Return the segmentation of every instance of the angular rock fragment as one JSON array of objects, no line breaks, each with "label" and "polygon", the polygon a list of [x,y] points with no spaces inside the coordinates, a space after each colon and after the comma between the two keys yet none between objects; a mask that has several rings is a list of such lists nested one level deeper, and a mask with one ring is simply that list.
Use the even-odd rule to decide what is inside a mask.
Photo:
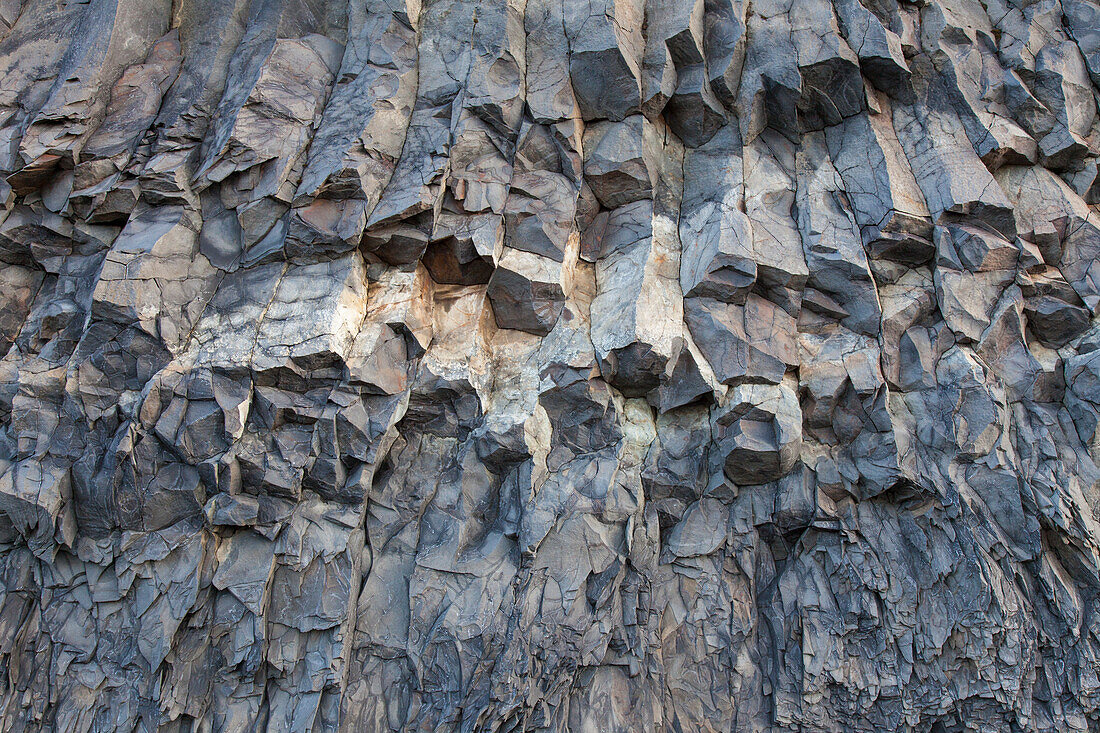
[{"label": "angular rock fragment", "polygon": [[934,71],[922,67],[914,83],[918,89],[918,101],[894,107],[894,126],[917,181],[924,193],[933,221],[937,221],[945,214],[960,214],[974,217],[1010,238],[1016,235],[1016,226],[1011,206],[1000,187],[978,157],[964,131],[958,116],[952,109],[936,101],[935,96],[941,93],[939,83],[928,78]]},{"label": "angular rock fragment", "polygon": [[339,50],[325,37],[314,35],[301,40],[279,39],[273,43],[254,76],[243,76],[252,69],[241,69],[242,77],[233,77],[213,122],[214,128],[204,146],[204,157],[198,173],[202,181],[219,182],[257,166],[264,166],[255,181],[241,182],[238,189],[257,189],[245,200],[254,200],[263,195],[287,195],[279,189],[288,181],[291,167],[308,142],[312,125],[324,106]]},{"label": "angular rock fragment", "polygon": [[685,302],[685,321],[693,338],[721,383],[734,385],[744,381],[762,381],[777,384],[781,381],[786,368],[797,363],[795,340],[797,322],[786,311],[757,295],[749,295],[743,305],[729,304],[706,298],[694,298]]},{"label": "angular rock fragment", "polygon": [[703,46],[708,79],[713,92],[725,107],[729,108],[734,105],[745,62],[747,4],[739,0],[713,0],[705,3]]},{"label": "angular rock fragment", "polygon": [[792,470],[799,457],[802,415],[797,399],[790,388],[782,385],[740,385],[730,392],[725,405],[715,409],[713,420],[716,447],[724,455],[723,466],[726,476],[739,485],[760,484],[779,478]]},{"label": "angular rock fragment", "polygon": [[765,133],[745,151],[745,209],[751,225],[753,254],[757,269],[756,290],[794,316],[798,315],[802,291],[808,277],[801,236],[795,221],[796,182],[794,178],[796,167],[795,149],[782,137]]},{"label": "angular rock fragment", "polygon": [[866,107],[866,96],[859,66],[859,59],[841,36],[836,16],[830,3],[815,0],[797,8],[786,2],[770,2],[751,13],[748,24],[748,46],[739,102],[742,132],[747,140],[753,139],[766,126],[795,141],[801,132],[820,129],[840,123],[844,118],[857,114]]},{"label": "angular rock fragment", "polygon": [[[167,30],[170,7],[167,2],[158,2],[146,7],[136,3],[117,2],[89,7],[72,31],[79,42],[71,45],[58,72],[58,80],[23,132],[18,154],[25,164],[37,165],[41,173],[45,170],[41,164],[51,160],[55,167],[64,161],[70,165],[80,160],[83,145],[100,124],[107,112],[111,89],[127,67],[143,58],[150,45]],[[26,177],[17,173],[12,179],[13,187],[20,190]]]},{"label": "angular rock fragment", "polygon": [[569,247],[574,226],[577,191],[565,176],[551,171],[532,171],[514,173],[504,211],[505,239],[508,246],[559,261],[563,260]]},{"label": "angular rock fragment", "polygon": [[1086,330],[1090,324],[1091,314],[1077,294],[1056,269],[1047,267],[1030,273],[1029,281],[1022,285],[1023,294],[1028,298],[1024,307],[1031,333],[1040,341],[1055,348],[1061,347]]},{"label": "angular rock fragment", "polygon": [[66,255],[72,252],[75,244],[72,223],[63,217],[39,207],[17,206],[7,212],[0,226],[0,259],[13,265],[32,266],[48,270],[57,270]]},{"label": "angular rock fragment", "polygon": [[497,325],[502,328],[512,328],[544,336],[552,329],[561,313],[565,300],[565,288],[570,284],[561,282],[568,276],[567,266],[548,258],[509,248],[503,252],[489,281],[486,293],[492,304]]},{"label": "angular rock fragment", "polygon": [[373,209],[392,173],[401,149],[411,113],[417,83],[415,43],[419,6],[410,10],[404,2],[383,3],[353,2],[348,4],[350,35],[343,53],[334,89],[330,94],[311,142],[295,200],[321,195],[336,198],[359,198],[364,200],[367,212]]},{"label": "angular rock fragment", "polygon": [[[944,9],[937,7],[927,10],[922,16],[923,31],[932,63],[945,81],[940,93],[950,96],[951,105],[978,155],[991,170],[1005,163],[1026,163],[1035,161],[1041,144],[1011,119],[1012,85],[1009,85],[1008,105],[1005,104],[1003,80],[1007,75],[987,40],[994,35],[990,17],[974,9]],[[918,87],[924,82],[918,80]]]},{"label": "angular rock fragment", "polygon": [[[663,165],[656,172],[655,198],[626,204],[610,211],[596,269],[596,296],[591,305],[592,341],[606,379],[628,394],[642,395],[657,385],[658,376],[672,355],[674,341],[682,331],[682,301],[679,284],[680,243],[673,216],[682,196],[682,181],[678,163],[684,151],[673,139],[666,138],[661,148]],[[647,136],[659,136],[661,131],[648,128],[649,123],[644,121]]]},{"label": "angular rock fragment", "polygon": [[565,4],[554,0],[528,0],[523,21],[527,40],[525,54],[528,72],[526,82],[526,102],[535,123],[554,122],[571,117],[578,105],[570,79],[570,56],[565,25]]},{"label": "angular rock fragment", "polygon": [[183,348],[216,285],[217,272],[198,250],[197,218],[194,213],[180,206],[138,209],[114,242],[103,263],[92,296],[92,312],[95,316],[125,324],[134,323],[150,334],[159,338],[173,351]]},{"label": "angular rock fragment", "polygon": [[579,111],[585,120],[606,118],[617,122],[640,108],[642,94],[640,75],[645,42],[642,32],[645,4],[637,0],[600,0],[596,3],[578,0],[570,0],[563,4],[564,26],[568,42],[570,76]]},{"label": "angular rock fragment", "polygon": [[830,155],[845,184],[845,190],[860,228],[870,256],[910,265],[923,263],[933,255],[931,222],[924,194],[919,187],[910,164],[894,131],[891,110],[887,105],[880,114],[853,117],[826,131]]},{"label": "angular rock fragment", "polygon": [[1095,6],[1083,0],[1070,0],[1063,5],[1064,18],[1070,35],[1077,45],[1083,55],[1094,85],[1100,76],[1100,37],[1097,33],[1098,23],[1100,19],[1100,13]]},{"label": "angular rock fragment", "polygon": [[682,244],[680,281],[685,297],[705,296],[736,303],[743,300],[756,281],[757,269],[749,220],[743,212],[745,189],[740,141],[736,128],[731,125],[726,127],[706,144],[697,149],[684,152],[685,192],[680,211],[680,237]]},{"label": "angular rock fragment", "polygon": [[627,391],[643,393],[656,386],[657,376],[671,355],[673,339],[680,333],[678,274],[675,270],[675,232],[670,221],[655,213],[651,202],[645,201],[623,206],[611,213],[608,222],[608,233],[603,243],[603,254],[597,265],[597,295],[592,304],[592,338],[596,351],[607,370],[607,378]]},{"label": "angular rock fragment", "polygon": [[879,333],[881,313],[875,286],[854,216],[843,205],[841,178],[829,160],[823,135],[807,135],[797,160],[798,184],[796,206],[808,273],[807,290],[802,299],[803,308],[816,311],[820,315],[838,320],[852,331],[872,335]]},{"label": "angular rock fragment", "polygon": [[938,255],[935,277],[938,306],[947,326],[961,342],[978,341],[991,322],[994,310],[1005,291],[1014,281],[1019,250],[1009,242],[982,228],[958,225],[937,227],[936,235]]},{"label": "angular rock fragment", "polygon": [[586,129],[583,146],[585,151],[584,174],[596,197],[604,208],[611,209],[640,200],[652,198],[657,165],[654,159],[659,144],[652,139],[655,134],[654,127],[645,124],[642,116],[636,115],[619,122],[606,122],[593,124]]},{"label": "angular rock fragment", "polygon": [[[493,213],[466,215],[456,212],[442,211],[436,221],[433,240],[423,252],[421,259],[435,281],[440,283],[469,285],[482,284],[488,281],[493,271],[493,261],[502,245],[504,233],[501,218]],[[384,252],[379,252],[379,256],[394,264],[403,264],[406,259],[415,260],[418,254],[414,248],[416,240],[415,233],[410,232],[409,241],[410,251],[400,253],[413,256],[397,258],[394,252],[397,236],[390,238],[390,247]],[[374,237],[370,237],[365,241],[369,246],[374,247]]]},{"label": "angular rock fragment", "polygon": [[[848,44],[858,55],[863,74],[878,88],[889,93],[904,87],[911,74],[899,34],[901,18],[899,12],[890,13],[889,3],[869,9],[857,0],[841,0],[834,5],[840,27]],[[885,21],[879,14],[887,15]]]},{"label": "angular rock fragment", "polygon": [[[301,266],[291,266],[284,272],[270,301],[266,306],[256,338],[251,364],[256,373],[285,369],[318,376],[338,367],[349,352],[365,316],[367,283],[361,261],[353,254],[341,259]],[[326,287],[316,288],[317,283],[326,283]]]},{"label": "angular rock fragment", "polygon": [[1000,177],[1006,190],[1014,201],[1021,219],[1028,223],[1024,235],[1029,234],[1039,248],[1045,263],[1057,267],[1092,312],[1100,305],[1100,285],[1098,281],[1097,248],[1100,244],[1100,221],[1094,208],[1089,207],[1060,179],[1040,167],[1025,168],[1014,167],[1005,170]]},{"label": "angular rock fragment", "polygon": [[[129,66],[114,85],[103,121],[95,132],[84,144],[80,154],[80,162],[73,171],[71,199],[76,206],[85,205],[93,207],[106,203],[120,175],[130,163],[132,153],[154,120],[160,108],[164,94],[177,77],[181,60],[178,34],[173,32],[154,43],[143,63]],[[136,203],[136,195],[130,206]],[[84,203],[81,198],[91,199]],[[105,219],[103,213],[97,218]]]}]

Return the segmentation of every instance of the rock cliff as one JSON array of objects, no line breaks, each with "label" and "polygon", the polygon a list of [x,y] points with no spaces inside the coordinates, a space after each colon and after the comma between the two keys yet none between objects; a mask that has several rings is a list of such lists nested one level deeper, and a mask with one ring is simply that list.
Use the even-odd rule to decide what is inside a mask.
[{"label": "rock cliff", "polygon": [[1100,4],[1085,0],[0,0],[0,731],[932,731],[1097,731],[1100,716]]}]

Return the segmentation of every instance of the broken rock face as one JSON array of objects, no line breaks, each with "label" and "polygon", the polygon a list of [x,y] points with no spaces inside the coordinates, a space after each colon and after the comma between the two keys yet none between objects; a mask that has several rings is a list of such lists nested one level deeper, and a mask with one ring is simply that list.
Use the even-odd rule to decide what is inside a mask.
[{"label": "broken rock face", "polygon": [[759,484],[778,479],[790,472],[799,458],[802,435],[802,415],[794,391],[782,385],[744,384],[732,390],[725,405],[715,411],[714,439],[719,451],[725,454],[723,465],[726,476],[736,484]]},{"label": "broken rock face", "polygon": [[961,0],[162,0],[98,2],[0,2],[0,731],[932,731],[1097,731],[1100,718],[1100,16],[1094,0],[979,2]]}]

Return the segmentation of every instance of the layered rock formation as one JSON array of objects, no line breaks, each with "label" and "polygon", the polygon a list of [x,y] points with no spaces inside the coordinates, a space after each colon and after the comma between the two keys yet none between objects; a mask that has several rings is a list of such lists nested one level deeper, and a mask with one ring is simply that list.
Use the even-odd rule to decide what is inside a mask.
[{"label": "layered rock formation", "polygon": [[1089,0],[0,0],[0,731],[1087,731],[1100,727],[1100,6]]}]

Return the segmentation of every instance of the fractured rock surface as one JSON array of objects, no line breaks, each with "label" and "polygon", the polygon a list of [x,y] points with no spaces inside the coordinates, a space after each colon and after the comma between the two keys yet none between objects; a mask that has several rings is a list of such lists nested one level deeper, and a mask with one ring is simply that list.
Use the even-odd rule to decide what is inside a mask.
[{"label": "fractured rock surface", "polygon": [[0,731],[989,731],[1100,731],[1100,4],[1086,0],[0,0]]}]

